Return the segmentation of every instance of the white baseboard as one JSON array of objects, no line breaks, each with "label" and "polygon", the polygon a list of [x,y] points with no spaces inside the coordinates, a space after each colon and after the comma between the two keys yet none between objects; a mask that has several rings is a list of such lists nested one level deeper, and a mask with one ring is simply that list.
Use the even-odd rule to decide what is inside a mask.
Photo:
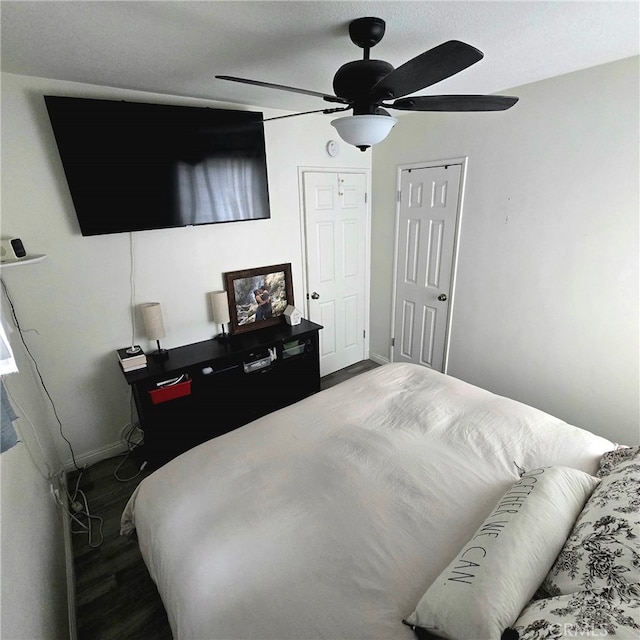
[{"label": "white baseboard", "polygon": [[[115,456],[127,452],[128,448],[126,442],[119,442],[95,450],[76,457],[76,462],[79,468],[87,467],[101,461]],[[74,462],[69,458],[64,464],[64,469],[67,473],[75,470]]]},{"label": "white baseboard", "polygon": [[[70,459],[64,463],[61,475],[60,499],[61,503],[61,513],[65,552],[68,610],[69,636],[70,640],[77,640],[75,576],[71,526],[69,515],[69,505],[67,487],[67,473],[77,470],[72,459]],[[127,452],[128,448],[126,442],[119,442],[75,457],[77,466],[82,469],[108,458]]]},{"label": "white baseboard", "polygon": [[369,358],[370,359],[377,363],[381,365],[390,363],[390,359],[386,357],[381,356],[380,354],[372,353],[370,351]]},{"label": "white baseboard", "polygon": [[73,549],[72,542],[71,523],[68,515],[69,511],[69,505],[67,489],[67,481],[66,474],[63,470],[60,477],[62,486],[59,489],[59,497],[62,507],[60,510],[62,521],[65,555],[66,574],[69,635],[70,640],[77,640],[75,576]]}]

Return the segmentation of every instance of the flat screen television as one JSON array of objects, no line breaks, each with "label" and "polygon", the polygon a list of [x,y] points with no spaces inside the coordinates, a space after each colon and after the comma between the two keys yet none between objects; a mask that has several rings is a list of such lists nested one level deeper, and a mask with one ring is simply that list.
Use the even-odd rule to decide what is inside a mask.
[{"label": "flat screen television", "polygon": [[270,217],[263,115],[257,112],[54,96],[44,97],[82,235],[87,236],[124,232],[217,223],[265,219]]}]

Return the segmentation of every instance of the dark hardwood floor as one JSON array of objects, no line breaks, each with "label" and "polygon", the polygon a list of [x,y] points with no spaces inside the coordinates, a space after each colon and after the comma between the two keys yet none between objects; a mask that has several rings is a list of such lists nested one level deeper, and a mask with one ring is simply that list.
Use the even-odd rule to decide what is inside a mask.
[{"label": "dark hardwood floor", "polygon": [[[76,614],[77,636],[79,640],[154,639],[171,640],[172,636],[163,605],[141,557],[135,536],[120,536],[120,518],[128,499],[137,485],[150,472],[143,472],[130,482],[118,482],[113,474],[124,457],[119,456],[95,464],[82,472],[79,487],[86,495],[90,514],[102,518],[102,543],[95,548],[90,547],[87,533],[73,535],[74,564],[76,587]],[[132,458],[124,462],[118,473],[121,478],[131,478],[138,470],[138,463]],[[92,520],[92,545],[100,542],[100,528],[97,520]],[[69,479],[70,490],[75,486],[76,477],[72,474]],[[80,526],[74,524],[74,529],[81,530]],[[86,523],[86,518],[81,518],[81,522]]]},{"label": "dark hardwood floor", "polygon": [[[73,536],[74,567],[75,573],[77,636],[79,640],[171,640],[172,636],[164,608],[156,588],[147,571],[134,536],[120,536],[120,518],[127,501],[139,482],[151,472],[145,470],[128,482],[119,482],[114,474],[121,463],[117,473],[120,478],[131,478],[138,472],[139,464],[133,455],[123,462],[123,455],[97,463],[83,471],[78,486],[86,497],[90,515],[104,519],[101,531],[97,520],[92,520],[91,541],[86,532]],[[322,390],[377,366],[373,361],[367,360],[322,378]],[[69,492],[73,493],[78,478],[75,473],[68,476]],[[79,519],[86,525],[86,516]],[[74,529],[82,530],[79,525],[74,524]]]},{"label": "dark hardwood floor", "polygon": [[364,360],[328,375],[321,378],[321,389],[326,389],[350,378],[375,368],[380,365],[371,360]]}]

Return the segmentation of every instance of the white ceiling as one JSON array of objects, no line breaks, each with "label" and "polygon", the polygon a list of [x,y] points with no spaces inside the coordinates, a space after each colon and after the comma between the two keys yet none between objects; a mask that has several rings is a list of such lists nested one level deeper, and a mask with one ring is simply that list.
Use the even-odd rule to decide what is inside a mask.
[{"label": "white ceiling", "polygon": [[379,16],[388,23],[384,39],[373,49],[371,57],[385,60],[395,66],[449,39],[459,39],[484,51],[485,59],[453,77],[418,93],[494,93],[535,81],[639,54],[639,2],[614,1],[423,1],[345,1],[341,0],[219,1],[1,1],[1,70],[11,73],[283,109],[296,110],[320,109],[328,105],[319,98],[216,80],[214,74],[234,75],[333,94],[332,77],[342,63],[361,58],[363,52],[349,41],[348,21],[361,16]]}]

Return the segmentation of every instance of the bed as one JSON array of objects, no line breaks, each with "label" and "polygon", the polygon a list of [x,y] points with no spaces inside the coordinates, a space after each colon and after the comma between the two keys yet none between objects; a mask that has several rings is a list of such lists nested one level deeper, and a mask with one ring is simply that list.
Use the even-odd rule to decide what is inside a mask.
[{"label": "bed", "polygon": [[176,640],[253,639],[415,639],[414,630],[403,623],[426,591],[483,522],[498,500],[527,470],[558,465],[595,475],[603,453],[616,449],[616,444],[533,408],[417,365],[388,363],[188,451],[143,480],[130,499],[122,516],[122,534],[136,532],[142,555],[161,596]]}]

